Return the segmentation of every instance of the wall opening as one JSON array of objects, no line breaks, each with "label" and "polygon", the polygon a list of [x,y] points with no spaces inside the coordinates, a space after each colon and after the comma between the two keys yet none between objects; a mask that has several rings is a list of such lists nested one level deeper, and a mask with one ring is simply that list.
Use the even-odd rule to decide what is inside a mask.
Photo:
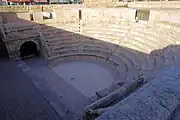
[{"label": "wall opening", "polygon": [[38,51],[36,43],[32,41],[26,41],[28,42],[24,42],[20,47],[20,55],[22,59],[27,58],[29,58],[34,57],[39,55],[39,51]]},{"label": "wall opening", "polygon": [[148,21],[149,20],[149,16],[150,12],[149,10],[136,10],[135,20],[137,18],[139,20]]},{"label": "wall opening", "polygon": [[43,20],[49,19],[53,19],[54,17],[52,12],[43,12]]}]

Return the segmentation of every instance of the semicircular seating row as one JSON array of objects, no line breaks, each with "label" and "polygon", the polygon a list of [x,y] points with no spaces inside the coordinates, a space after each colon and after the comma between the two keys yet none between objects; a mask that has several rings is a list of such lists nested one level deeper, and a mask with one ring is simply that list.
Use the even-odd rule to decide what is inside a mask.
[{"label": "semicircular seating row", "polygon": [[[142,24],[136,23],[131,24],[107,24],[101,25],[103,24],[98,24],[84,25],[82,29],[83,29],[81,34],[77,34],[78,26],[74,25],[63,26],[58,28],[64,29],[62,30],[55,30],[56,28],[42,30],[47,46],[48,52],[48,61],[59,60],[76,60],[83,59],[90,60],[88,59],[101,61],[110,64],[117,72],[121,79],[125,79],[130,76],[133,77],[133,75],[141,72],[148,73],[149,71],[153,71],[158,70],[167,65],[177,65],[180,58],[177,53],[180,51],[178,46],[175,47],[171,45],[177,44],[180,37],[177,31],[173,31],[169,29],[158,26],[157,29],[154,29]],[[51,32],[51,35],[48,33]]]}]

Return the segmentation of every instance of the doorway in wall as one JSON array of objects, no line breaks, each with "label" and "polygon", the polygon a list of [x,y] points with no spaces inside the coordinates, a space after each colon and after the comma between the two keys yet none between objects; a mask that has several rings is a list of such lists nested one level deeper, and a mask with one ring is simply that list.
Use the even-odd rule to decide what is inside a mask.
[{"label": "doorway in wall", "polygon": [[37,48],[37,44],[35,42],[31,41],[27,41],[23,43],[20,47],[20,55],[22,59],[29,58],[37,56],[39,56],[39,52]]}]

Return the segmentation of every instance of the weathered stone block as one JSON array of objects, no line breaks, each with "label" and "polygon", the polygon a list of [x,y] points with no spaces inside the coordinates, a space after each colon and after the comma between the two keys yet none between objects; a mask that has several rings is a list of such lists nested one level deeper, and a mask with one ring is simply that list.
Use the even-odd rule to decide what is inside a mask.
[{"label": "weathered stone block", "polygon": [[33,15],[34,21],[42,21],[43,20],[43,16],[42,12],[33,12]]},{"label": "weathered stone block", "polygon": [[23,20],[31,21],[30,20],[30,14],[28,13],[16,13],[18,19]]}]

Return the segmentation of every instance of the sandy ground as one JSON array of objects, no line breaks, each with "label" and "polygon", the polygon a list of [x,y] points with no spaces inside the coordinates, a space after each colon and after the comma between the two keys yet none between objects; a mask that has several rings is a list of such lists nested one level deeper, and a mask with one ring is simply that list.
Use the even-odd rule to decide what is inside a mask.
[{"label": "sandy ground", "polygon": [[106,88],[110,86],[114,80],[114,77],[112,73],[108,67],[104,65],[96,62],[88,61],[71,61],[69,62],[68,62],[61,64],[58,65],[51,69],[56,73],[56,74],[62,78],[68,83],[70,84],[85,96],[87,97],[91,97],[96,94],[95,93],[95,92],[104,88]]}]

